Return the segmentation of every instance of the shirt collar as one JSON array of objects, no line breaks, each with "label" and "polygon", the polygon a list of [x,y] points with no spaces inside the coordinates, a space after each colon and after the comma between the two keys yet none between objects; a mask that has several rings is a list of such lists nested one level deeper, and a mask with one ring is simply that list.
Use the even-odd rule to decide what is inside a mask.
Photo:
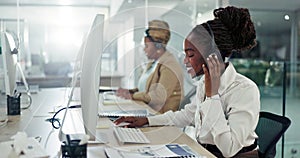
[{"label": "shirt collar", "polygon": [[197,76],[193,78],[192,79],[192,83],[194,86],[198,86],[201,82],[202,84],[204,80],[203,81],[204,76],[203,78],[204,75],[200,75],[202,76]]},{"label": "shirt collar", "polygon": [[234,81],[236,77],[237,73],[233,65],[231,64],[233,63],[228,62],[228,65],[224,72],[221,76],[220,81],[220,86],[218,92],[221,96],[225,91]]},{"label": "shirt collar", "polygon": [[168,59],[170,54],[167,50],[163,53],[165,54],[161,54],[163,55],[161,56],[156,60],[160,63],[161,63],[165,61],[167,60],[165,59]]}]

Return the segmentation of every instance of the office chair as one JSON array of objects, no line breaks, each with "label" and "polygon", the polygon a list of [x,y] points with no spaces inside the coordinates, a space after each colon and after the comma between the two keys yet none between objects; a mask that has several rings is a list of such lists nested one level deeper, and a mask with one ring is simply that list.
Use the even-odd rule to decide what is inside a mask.
[{"label": "office chair", "polygon": [[193,86],[190,90],[184,97],[179,106],[178,110],[179,110],[183,109],[185,105],[191,102],[191,100],[190,100],[192,96],[196,94],[196,87]]},{"label": "office chair", "polygon": [[259,150],[258,150],[260,158],[274,158],[276,154],[276,144],[291,124],[291,120],[289,118],[271,113],[269,112],[260,112],[259,121],[255,131],[257,134],[259,138],[258,139]]}]

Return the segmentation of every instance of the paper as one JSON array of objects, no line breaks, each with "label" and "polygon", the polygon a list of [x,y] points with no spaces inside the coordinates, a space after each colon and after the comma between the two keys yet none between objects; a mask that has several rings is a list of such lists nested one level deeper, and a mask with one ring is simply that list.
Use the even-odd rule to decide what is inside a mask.
[{"label": "paper", "polygon": [[45,158],[49,157],[49,156],[46,151],[42,147],[34,138],[29,138],[27,139],[26,148],[23,148],[22,151],[24,154],[17,153],[17,151],[12,147],[14,143],[14,141],[1,142],[0,145],[0,149],[1,157],[9,157],[24,158],[22,157],[30,158],[34,157]]},{"label": "paper", "polygon": [[188,157],[203,158],[203,156],[198,155],[198,154],[190,149],[187,145],[172,144],[169,144],[165,145],[160,145],[140,146],[121,147],[117,147],[113,148],[114,147],[105,148],[106,155],[110,158],[120,157],[127,158],[147,158],[162,157],[160,158],[169,157],[181,157],[183,158]]}]

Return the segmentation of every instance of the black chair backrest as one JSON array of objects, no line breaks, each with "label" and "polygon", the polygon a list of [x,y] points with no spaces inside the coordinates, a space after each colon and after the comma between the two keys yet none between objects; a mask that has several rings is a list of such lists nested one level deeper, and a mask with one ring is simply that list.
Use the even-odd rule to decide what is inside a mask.
[{"label": "black chair backrest", "polygon": [[275,114],[268,112],[260,112],[260,115],[258,124],[255,130],[259,138],[258,137],[259,152],[259,156],[264,158],[275,157],[276,151],[276,144],[291,124],[291,120],[289,118]]}]

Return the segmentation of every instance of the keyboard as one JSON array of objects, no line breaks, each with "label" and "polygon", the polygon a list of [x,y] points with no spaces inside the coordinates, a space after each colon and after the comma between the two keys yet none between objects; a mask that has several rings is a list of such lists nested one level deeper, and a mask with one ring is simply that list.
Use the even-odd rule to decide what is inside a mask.
[{"label": "keyboard", "polygon": [[132,99],[127,99],[123,98],[111,93],[112,92],[104,92],[102,96],[103,98],[103,104],[106,105],[111,105],[126,104],[134,104],[134,101],[130,100]]},{"label": "keyboard", "polygon": [[106,100],[127,100],[123,98],[116,95],[116,93],[111,91],[107,91],[109,92],[104,92],[103,95],[103,99]]},{"label": "keyboard", "polygon": [[119,142],[123,143],[132,143],[143,144],[150,143],[150,141],[148,139],[140,129],[136,128],[127,128],[117,127],[113,127],[114,132]]}]

